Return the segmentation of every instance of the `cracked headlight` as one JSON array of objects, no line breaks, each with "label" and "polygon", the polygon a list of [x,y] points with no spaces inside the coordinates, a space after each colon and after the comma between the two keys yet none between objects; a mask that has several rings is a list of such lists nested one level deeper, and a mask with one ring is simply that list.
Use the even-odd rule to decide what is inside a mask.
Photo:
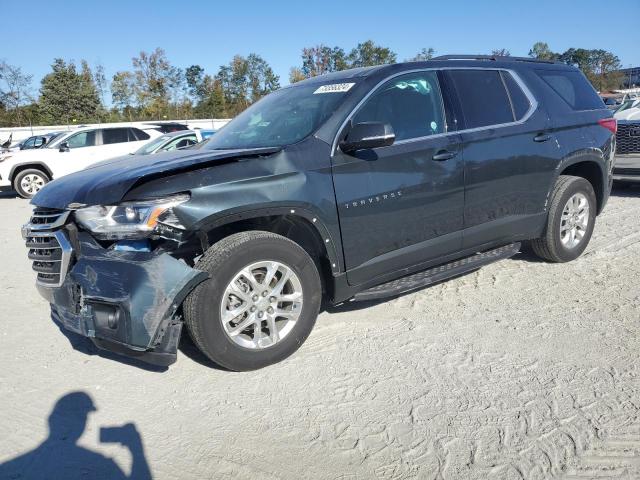
[{"label": "cracked headlight", "polygon": [[105,240],[138,239],[149,237],[160,223],[164,223],[173,228],[181,228],[173,212],[172,208],[189,200],[189,195],[183,194],[164,198],[123,203],[113,206],[103,206],[97,205],[84,208],[75,211],[75,218],[78,223],[88,230],[98,239]]}]

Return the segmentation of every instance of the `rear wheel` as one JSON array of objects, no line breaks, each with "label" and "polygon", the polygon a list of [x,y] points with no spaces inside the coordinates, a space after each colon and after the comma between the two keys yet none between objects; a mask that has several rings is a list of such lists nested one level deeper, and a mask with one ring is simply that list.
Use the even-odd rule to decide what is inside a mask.
[{"label": "rear wheel", "polygon": [[209,272],[210,278],[198,286],[185,301],[184,308],[185,321],[194,342],[205,355],[215,362],[231,370],[241,371],[258,369],[286,358],[298,349],[310,333],[319,311],[322,296],[320,278],[313,259],[297,244],[284,237],[267,232],[253,231],[231,235],[212,246],[196,264],[196,268]]},{"label": "rear wheel", "polygon": [[15,175],[13,185],[16,192],[23,198],[32,198],[44,185],[50,181],[49,176],[44,172],[38,169],[25,169]]},{"label": "rear wheel", "polygon": [[531,242],[531,246],[536,255],[552,262],[565,262],[573,260],[581,255],[587,247],[594,228],[597,204],[594,191],[592,186],[585,178],[563,175],[558,180],[552,193],[546,228],[544,236]]}]

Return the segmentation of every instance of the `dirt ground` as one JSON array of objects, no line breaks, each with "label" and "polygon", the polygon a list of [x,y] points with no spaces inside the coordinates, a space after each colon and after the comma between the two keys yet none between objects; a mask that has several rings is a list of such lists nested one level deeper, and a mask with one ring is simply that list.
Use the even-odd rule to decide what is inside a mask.
[{"label": "dirt ground", "polygon": [[[583,257],[570,264],[552,266],[524,253],[454,280],[391,301],[372,305],[353,304],[322,313],[307,343],[289,360],[253,373],[231,373],[213,368],[185,341],[176,364],[165,371],[99,354],[85,339],[62,333],[49,317],[48,305],[38,296],[18,227],[30,217],[28,202],[8,196],[0,199],[0,428],[0,464],[22,454],[22,478],[48,478],[47,472],[66,471],[65,478],[118,478],[107,467],[141,479],[147,466],[156,479],[244,478],[249,479],[447,479],[640,478],[640,336],[640,190],[615,190],[604,214],[599,217],[590,246]],[[133,423],[143,442],[136,445],[132,426],[116,431],[116,443],[101,428]],[[84,421],[87,410],[81,402],[90,398],[97,410]],[[0,465],[0,475],[10,475],[15,462]],[[49,418],[55,403],[62,398],[62,406]],[[81,469],[64,469],[75,461]]]}]

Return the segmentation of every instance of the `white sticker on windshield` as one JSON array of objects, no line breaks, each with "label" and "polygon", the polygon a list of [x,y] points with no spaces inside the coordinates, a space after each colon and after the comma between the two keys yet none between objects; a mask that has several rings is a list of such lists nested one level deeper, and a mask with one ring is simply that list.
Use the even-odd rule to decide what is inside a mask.
[{"label": "white sticker on windshield", "polygon": [[330,93],[340,93],[347,92],[356,83],[341,83],[339,84],[334,84],[324,85],[315,90],[313,94]]}]

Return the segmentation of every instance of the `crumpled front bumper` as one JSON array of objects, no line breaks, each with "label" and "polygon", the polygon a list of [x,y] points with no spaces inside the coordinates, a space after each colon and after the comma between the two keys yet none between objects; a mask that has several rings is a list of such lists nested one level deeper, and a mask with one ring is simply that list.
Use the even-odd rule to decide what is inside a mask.
[{"label": "crumpled front bumper", "polygon": [[192,268],[166,253],[119,251],[103,248],[88,234],[79,232],[75,243],[70,268],[60,287],[37,283],[38,292],[52,305],[52,317],[67,329],[89,338],[100,348],[158,365],[168,365],[175,362],[182,323],[174,318],[176,311],[189,292],[199,283],[207,278],[207,273]]}]

